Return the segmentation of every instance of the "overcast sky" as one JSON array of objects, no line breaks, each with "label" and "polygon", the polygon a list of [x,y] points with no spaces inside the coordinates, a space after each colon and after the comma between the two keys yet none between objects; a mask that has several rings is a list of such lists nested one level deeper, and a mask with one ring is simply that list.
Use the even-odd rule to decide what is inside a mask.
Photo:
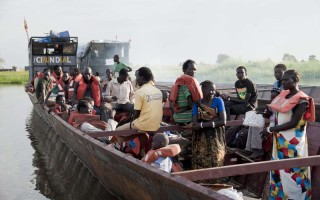
[{"label": "overcast sky", "polygon": [[102,39],[114,40],[117,36],[118,40],[125,41],[132,40],[130,52],[130,61],[134,64],[177,64],[189,58],[193,59],[197,62],[215,63],[218,53],[224,53],[236,58],[241,58],[245,60],[254,60],[270,58],[275,61],[280,61],[284,53],[294,54],[298,60],[307,59],[309,55],[314,54],[320,57],[320,1],[314,0],[220,0],[201,0],[197,1],[189,0],[100,0],[30,0],[0,0],[0,58],[5,60],[5,67],[28,65],[27,37],[23,27],[23,19],[26,18],[30,36],[42,36],[51,30],[58,31],[68,30],[71,36],[78,36],[80,44],[85,44],[91,40]]}]

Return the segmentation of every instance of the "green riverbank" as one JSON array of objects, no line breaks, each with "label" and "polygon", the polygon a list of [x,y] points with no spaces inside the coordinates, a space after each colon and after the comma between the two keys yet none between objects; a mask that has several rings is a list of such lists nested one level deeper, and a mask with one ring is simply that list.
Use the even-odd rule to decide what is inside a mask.
[{"label": "green riverbank", "polygon": [[28,71],[6,71],[4,72],[0,72],[0,84],[11,84],[22,85],[28,82]]},{"label": "green riverbank", "polygon": [[[247,77],[251,80],[256,84],[273,84],[275,80],[274,73],[274,67],[277,63],[271,60],[253,61],[245,61],[238,59],[229,58],[216,64],[197,63],[197,70],[195,76],[199,82],[206,80],[211,80],[216,83],[225,84],[233,84],[237,80],[236,73],[236,68],[241,65],[247,67]],[[305,61],[303,62],[279,62],[286,65],[288,69],[293,69],[297,70],[300,75],[300,80],[299,85],[320,86],[320,61]],[[165,82],[174,82],[182,73],[182,64],[174,66],[174,65],[161,65],[150,66],[155,77],[156,82],[158,80]]]}]

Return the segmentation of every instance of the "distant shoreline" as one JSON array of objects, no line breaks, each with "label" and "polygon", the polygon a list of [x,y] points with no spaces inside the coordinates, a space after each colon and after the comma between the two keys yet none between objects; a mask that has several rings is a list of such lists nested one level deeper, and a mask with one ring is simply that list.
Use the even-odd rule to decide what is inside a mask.
[{"label": "distant shoreline", "polygon": [[0,71],[0,85],[23,85],[27,83],[29,78],[28,75],[28,71]]}]

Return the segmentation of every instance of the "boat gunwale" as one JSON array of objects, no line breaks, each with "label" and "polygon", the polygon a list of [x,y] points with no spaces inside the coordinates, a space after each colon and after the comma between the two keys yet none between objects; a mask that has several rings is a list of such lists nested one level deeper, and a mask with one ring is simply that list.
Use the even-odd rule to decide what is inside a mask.
[{"label": "boat gunwale", "polygon": [[[185,191],[187,189],[192,192],[192,193],[196,199],[231,199],[227,197],[199,184],[193,182],[181,176],[173,175],[155,168],[142,161],[131,156],[125,154],[101,142],[78,129],[77,129],[64,120],[59,116],[52,112],[48,113],[49,108],[45,106],[44,109],[38,104],[32,101],[33,105],[38,107],[38,111],[44,110],[45,118],[39,113],[42,119],[43,119],[54,129],[57,134],[61,136],[64,141],[75,154],[84,164],[99,180],[108,191],[111,189],[105,185],[94,170],[90,169],[90,168],[86,162],[82,160],[80,156],[75,151],[71,145],[65,140],[62,133],[57,133],[56,129],[50,121],[50,117],[54,119],[67,128],[81,139],[90,143],[96,147],[103,152],[108,154],[108,156],[112,155],[113,157],[117,157],[119,161],[127,165],[134,165],[147,173],[151,174],[151,176],[157,177],[160,179],[169,181],[173,183],[177,187]],[[34,98],[33,94],[29,93],[30,98]],[[189,197],[190,199],[194,199],[193,197]]]},{"label": "boat gunwale", "polygon": [[[48,113],[48,107],[45,107],[45,112],[47,123],[51,123],[49,118],[53,118],[72,132],[77,134],[83,140],[87,141],[98,148],[102,153],[106,153],[110,156],[116,157],[121,159],[121,162],[126,161],[125,165],[135,166],[144,170],[151,175],[149,176],[157,177],[164,180],[168,180],[173,183],[179,183],[174,186],[183,189],[187,188],[197,192],[203,195],[202,199],[225,199],[225,196],[219,194],[210,189],[191,181],[204,180],[210,178],[214,178],[241,175],[245,175],[262,172],[266,172],[278,168],[272,167],[272,163],[279,163],[281,166],[286,165],[281,163],[294,163],[299,161],[297,160],[306,160],[310,162],[310,166],[316,166],[320,165],[320,156],[310,156],[306,158],[296,158],[288,160],[276,161],[267,161],[245,164],[240,164],[220,167],[218,168],[210,168],[195,170],[191,170],[174,173],[168,174],[170,173],[163,172],[150,166],[142,161],[127,155],[95,139],[97,137],[109,135],[103,132],[99,135],[93,136],[98,133],[87,134],[74,127],[69,124],[59,116],[53,113]],[[229,122],[228,126],[241,125],[243,120],[234,120]],[[308,124],[320,129],[320,124],[316,122],[312,122]],[[92,173],[97,177],[99,177],[84,161],[83,162]],[[111,131],[113,136],[118,131]],[[316,158],[316,161],[310,161],[312,158]],[[242,169],[232,173],[236,169],[236,168]],[[82,160],[77,153],[74,154]],[[74,149],[66,142],[72,150]],[[42,110],[39,104],[37,106]],[[302,165],[293,165],[297,167]],[[58,135],[62,135],[60,132]],[[108,189],[110,188],[104,186]],[[33,94],[29,94],[29,96]]]}]

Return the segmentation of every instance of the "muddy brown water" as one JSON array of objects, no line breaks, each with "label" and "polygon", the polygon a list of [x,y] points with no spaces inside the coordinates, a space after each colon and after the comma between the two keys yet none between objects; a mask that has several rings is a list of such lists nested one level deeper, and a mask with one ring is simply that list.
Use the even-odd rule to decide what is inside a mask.
[{"label": "muddy brown water", "polygon": [[88,200],[111,199],[109,200],[117,199],[103,187],[99,181],[83,164],[69,148],[49,126],[43,122],[43,121],[34,110],[28,96],[24,91],[23,86],[0,86],[0,189],[0,199],[12,200],[19,199],[30,199],[34,200],[51,199],[63,200],[67,199]]}]

